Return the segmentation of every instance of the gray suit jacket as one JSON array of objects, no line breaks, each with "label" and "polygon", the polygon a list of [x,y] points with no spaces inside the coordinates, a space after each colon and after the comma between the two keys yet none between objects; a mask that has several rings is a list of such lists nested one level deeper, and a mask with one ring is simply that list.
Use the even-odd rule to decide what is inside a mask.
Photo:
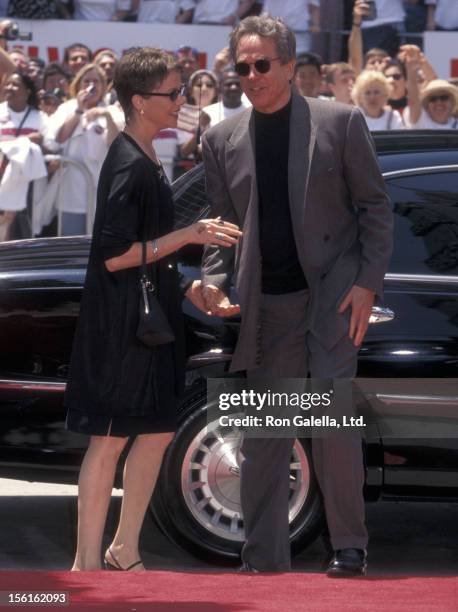
[{"label": "gray suit jacket", "polygon": [[[289,160],[288,166],[289,202],[298,256],[310,289],[308,328],[326,349],[331,349],[348,331],[350,309],[343,315],[337,313],[338,305],[353,284],[371,289],[382,299],[384,275],[387,269],[392,247],[392,217],[391,206],[379,168],[372,140],[363,117],[357,109],[346,105],[302,97],[293,93],[290,121]],[[261,262],[258,233],[258,197],[256,180],[254,120],[251,108],[206,131],[203,140],[203,150],[208,196],[212,209],[211,215],[238,224],[245,233],[237,248],[207,247],[203,254],[202,283],[216,285],[228,294],[233,271],[241,310],[241,329],[231,366],[232,371],[255,368],[259,361],[258,340],[261,285]]]}]

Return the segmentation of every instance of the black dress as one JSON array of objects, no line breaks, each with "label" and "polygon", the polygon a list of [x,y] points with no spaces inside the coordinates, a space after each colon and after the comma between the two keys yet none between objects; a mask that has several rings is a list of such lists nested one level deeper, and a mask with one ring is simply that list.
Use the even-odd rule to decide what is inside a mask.
[{"label": "black dress", "polygon": [[[186,285],[178,273],[174,254],[163,258],[155,264],[158,298],[175,334],[175,342],[151,348],[141,343],[136,337],[139,303],[139,266],[110,273],[103,262],[127,251],[134,242],[141,241],[145,235],[151,240],[173,230],[173,207],[170,187],[163,172],[127,134],[121,132],[111,145],[101,171],[98,187],[96,212],[92,242],[77,328],[74,340],[65,400],[68,429],[91,435],[131,436],[147,433],[175,431],[177,419],[176,403],[184,382],[184,338],[181,306],[182,290]],[[146,212],[147,226],[145,234],[142,207]]]}]

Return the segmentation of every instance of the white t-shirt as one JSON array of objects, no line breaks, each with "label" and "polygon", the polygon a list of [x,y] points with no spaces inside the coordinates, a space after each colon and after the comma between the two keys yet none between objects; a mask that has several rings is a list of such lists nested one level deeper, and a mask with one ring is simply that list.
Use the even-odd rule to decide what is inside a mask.
[{"label": "white t-shirt", "polygon": [[309,28],[309,22],[310,18],[309,5],[320,7],[320,0],[264,0],[264,13],[268,13],[273,17],[280,17],[288,27],[296,31],[307,31]]},{"label": "white t-shirt", "polygon": [[446,124],[442,124],[434,121],[426,111],[422,109],[420,117],[416,123],[412,123],[410,119],[410,110],[408,106],[404,111],[404,116],[407,127],[413,129],[458,129],[458,119],[451,117]]},{"label": "white t-shirt", "polygon": [[239,4],[238,0],[182,0],[180,6],[184,10],[194,9],[193,23],[220,23],[223,19],[237,12]]},{"label": "white t-shirt", "polygon": [[[131,6],[131,0],[74,0],[74,8],[75,6],[74,17],[75,20],[106,21],[110,20],[117,10],[130,10]],[[67,3],[68,3],[68,0],[63,0]]]},{"label": "white t-shirt", "polygon": [[[94,190],[94,201],[88,205],[95,211],[95,200],[96,188],[102,164],[108,151],[107,134],[107,121],[105,117],[98,117],[93,121],[89,122],[83,113],[72,135],[62,144],[62,154],[84,164],[89,171],[92,178]],[[86,213],[88,209],[87,194],[87,186],[84,174],[75,166],[70,164],[63,168],[60,178],[60,192],[61,200],[60,207],[64,212],[79,213]],[[75,114],[77,103],[76,99],[71,99],[59,106],[57,110],[50,118],[50,133],[55,138],[59,130],[66,121]],[[116,124],[119,117],[119,111],[113,107],[109,107]]]},{"label": "white t-shirt", "polygon": [[140,0],[138,16],[138,22],[174,23],[179,9],[179,0]]},{"label": "white t-shirt", "polygon": [[436,5],[435,18],[436,24],[445,29],[454,29],[458,28],[458,0],[426,0],[426,4]]},{"label": "white t-shirt", "polygon": [[[27,108],[21,112],[16,112],[9,108],[7,101],[0,103],[0,141],[12,140],[19,136],[26,136],[37,131],[44,136],[44,144],[51,149],[53,143],[49,136],[49,119],[46,114],[38,110],[31,108],[24,122],[23,120],[27,112]],[[18,134],[17,130],[22,123],[23,123]]]},{"label": "white t-shirt", "polygon": [[366,116],[361,108],[368,127],[370,131],[380,131],[400,129],[406,128],[399,112],[395,110],[392,111],[386,108],[383,113],[380,117],[376,118]]},{"label": "white t-shirt", "polygon": [[403,4],[403,0],[375,0],[377,11],[377,18],[374,20],[363,20],[360,26],[364,29],[375,27],[386,24],[404,22],[405,16],[405,10]]},{"label": "white t-shirt", "polygon": [[224,106],[222,101],[218,102],[203,108],[203,112],[205,112],[210,118],[210,122],[209,127],[213,127],[222,121],[245,110],[248,107],[242,103],[239,107],[235,108],[228,108]]}]

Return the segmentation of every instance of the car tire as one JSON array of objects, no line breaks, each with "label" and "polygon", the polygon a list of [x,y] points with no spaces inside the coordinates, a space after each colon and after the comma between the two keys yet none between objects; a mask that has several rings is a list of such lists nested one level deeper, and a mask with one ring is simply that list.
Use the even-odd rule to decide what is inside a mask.
[{"label": "car tire", "polygon": [[[156,521],[164,533],[173,541],[197,557],[220,563],[232,563],[238,560],[243,542],[243,519],[240,508],[238,462],[233,460],[238,457],[240,433],[224,433],[224,438],[217,436],[219,432],[207,427],[206,396],[199,392],[188,402],[183,414],[180,426],[166,453],[150,507]],[[325,524],[322,500],[311,465],[310,445],[308,440],[296,440],[292,454],[290,508],[290,535],[293,555],[309,545],[323,530]]]}]

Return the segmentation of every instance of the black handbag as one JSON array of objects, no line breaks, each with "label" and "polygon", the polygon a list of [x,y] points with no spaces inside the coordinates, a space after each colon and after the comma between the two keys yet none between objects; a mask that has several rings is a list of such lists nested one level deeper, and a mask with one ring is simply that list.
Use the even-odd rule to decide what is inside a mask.
[{"label": "black handbag", "polygon": [[[175,337],[167,319],[155,294],[157,288],[149,276],[146,260],[147,243],[144,236],[142,243],[142,257],[140,283],[139,320],[136,335],[139,340],[149,347],[168,343],[174,341]],[[149,225],[145,221],[143,225],[146,232]]]}]

